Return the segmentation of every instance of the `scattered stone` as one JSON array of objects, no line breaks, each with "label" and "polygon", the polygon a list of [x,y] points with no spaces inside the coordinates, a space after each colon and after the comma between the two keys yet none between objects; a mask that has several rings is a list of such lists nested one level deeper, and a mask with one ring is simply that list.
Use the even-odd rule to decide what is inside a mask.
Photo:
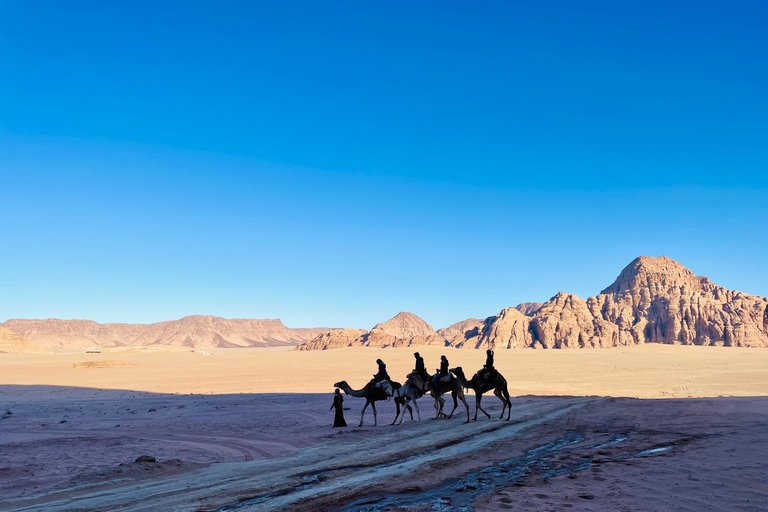
[{"label": "scattered stone", "polygon": [[156,458],[148,455],[142,455],[135,460],[135,462],[140,463],[155,463],[157,462]]}]

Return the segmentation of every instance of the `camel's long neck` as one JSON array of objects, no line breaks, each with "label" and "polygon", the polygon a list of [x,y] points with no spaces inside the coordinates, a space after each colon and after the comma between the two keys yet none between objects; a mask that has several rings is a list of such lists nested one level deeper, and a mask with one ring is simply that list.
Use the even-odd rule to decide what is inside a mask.
[{"label": "camel's long neck", "polygon": [[356,397],[364,397],[365,395],[365,390],[363,389],[359,390],[355,390],[353,389],[348,385],[347,385],[342,388],[346,394]]},{"label": "camel's long neck", "polygon": [[472,387],[472,383],[467,381],[463,373],[460,375],[456,375],[457,378],[460,382],[465,388],[470,388]]}]

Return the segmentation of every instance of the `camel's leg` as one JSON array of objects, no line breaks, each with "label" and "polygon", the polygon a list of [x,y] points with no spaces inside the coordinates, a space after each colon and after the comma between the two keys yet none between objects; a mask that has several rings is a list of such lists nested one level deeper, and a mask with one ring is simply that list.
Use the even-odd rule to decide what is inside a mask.
[{"label": "camel's leg", "polygon": [[[413,410],[409,404],[407,407],[407,409],[410,414],[411,421],[413,421]],[[403,414],[404,416],[404,413]]]},{"label": "camel's leg", "polygon": [[363,420],[365,411],[370,403],[371,404],[373,403],[367,400],[361,412],[361,419],[359,425],[360,428],[363,424]]},{"label": "camel's leg", "polygon": [[436,397],[435,398],[435,402],[434,406],[437,411],[437,417],[440,418],[446,417],[445,413],[443,412],[445,404],[445,400],[442,396],[438,396]]},{"label": "camel's leg", "polygon": [[[395,399],[396,409],[396,415],[395,420],[390,424],[393,425],[394,425],[397,419],[397,418],[400,414],[400,408],[401,410],[400,404],[397,398]],[[405,412],[405,410],[404,409],[403,412],[403,416]]]},{"label": "camel's leg", "polygon": [[434,407],[436,411],[436,414],[435,419],[439,419],[440,418],[440,414],[442,414],[443,404],[444,406],[444,399],[441,404],[440,398],[441,399],[439,395],[435,395],[435,400]]},{"label": "camel's leg", "polygon": [[[460,400],[464,403],[467,414],[467,421],[464,423],[469,423],[470,421],[470,416],[469,407],[464,395],[463,391],[460,395]],[[454,399],[455,401],[455,396]]]},{"label": "camel's leg", "polygon": [[504,413],[508,406],[507,400],[505,398],[501,389],[497,387],[494,391],[495,396],[499,398],[502,402],[503,406],[499,419],[503,419]]},{"label": "camel's leg", "polygon": [[377,412],[375,404],[375,402],[371,402],[371,405],[374,417],[374,426],[377,426]]},{"label": "camel's leg", "polygon": [[402,424],[403,421],[405,416],[405,407],[409,407],[408,406],[410,399],[411,398],[406,398],[405,401],[405,406],[400,417],[400,421],[398,424],[398,425]]},{"label": "camel's leg", "polygon": [[[480,400],[478,400],[479,409],[485,414],[488,419],[491,417],[489,413],[480,406]],[[483,398],[482,397],[482,394],[481,392],[479,399]]]},{"label": "camel's leg", "polygon": [[418,421],[420,421],[420,412],[417,400],[413,400],[413,403],[416,409],[417,413]]},{"label": "camel's leg", "polygon": [[447,417],[449,419],[451,418],[457,407],[457,396],[456,391],[452,391],[452,393],[451,394],[454,402],[454,406],[451,412]]},{"label": "camel's leg", "polygon": [[483,412],[486,416],[486,417],[490,419],[490,416],[487,411],[482,408],[481,403],[481,401],[483,394],[481,393],[478,394],[476,391],[476,410],[474,420],[476,421],[477,419],[478,409]]},{"label": "camel's leg", "polygon": [[507,418],[505,419],[509,420],[511,415],[511,409],[512,405],[509,392],[508,391],[506,386],[505,386],[502,392],[507,404]]}]

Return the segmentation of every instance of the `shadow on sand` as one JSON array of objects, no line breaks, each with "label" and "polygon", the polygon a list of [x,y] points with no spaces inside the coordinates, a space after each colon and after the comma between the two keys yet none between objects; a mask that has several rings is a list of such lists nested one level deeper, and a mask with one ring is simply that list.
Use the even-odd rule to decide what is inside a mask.
[{"label": "shadow on sand", "polygon": [[[400,427],[387,425],[394,417],[394,403],[379,404],[379,425],[333,429],[332,394],[168,394],[72,387],[2,385],[0,395],[0,510],[142,510],[151,495],[153,508],[167,510],[342,510],[353,511],[494,510],[524,507],[607,508],[674,508],[703,494],[710,505],[721,503],[729,510],[765,510],[768,496],[768,437],[768,397],[677,399],[646,399],[598,397],[515,397],[511,421],[484,418],[465,425],[463,414],[450,420],[405,421]],[[346,397],[348,420],[355,420],[364,401]],[[492,414],[501,410],[501,402],[490,396],[483,403]],[[422,412],[433,411],[430,397],[422,398]],[[158,462],[134,462],[141,454],[155,457]],[[644,478],[643,492],[631,485]]]}]

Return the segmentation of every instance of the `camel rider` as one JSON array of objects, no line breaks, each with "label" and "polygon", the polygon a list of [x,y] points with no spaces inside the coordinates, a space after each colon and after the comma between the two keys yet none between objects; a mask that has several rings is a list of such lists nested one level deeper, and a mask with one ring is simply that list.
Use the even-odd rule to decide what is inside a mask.
[{"label": "camel rider", "polygon": [[484,375],[486,379],[494,377],[496,373],[494,366],[494,352],[491,348],[486,351],[486,361],[484,367]]},{"label": "camel rider", "polygon": [[378,368],[378,372],[373,377],[373,385],[383,381],[389,381],[391,380],[387,372],[385,363],[381,359],[377,359]]},{"label": "camel rider", "polygon": [[445,376],[449,374],[449,363],[445,355],[441,356],[440,368],[438,372],[434,377],[434,386],[436,390],[437,388],[438,382],[440,378]]},{"label": "camel rider", "polygon": [[426,370],[424,360],[418,352],[414,353],[416,361],[414,370],[421,378],[424,382],[428,382],[429,376]]}]

